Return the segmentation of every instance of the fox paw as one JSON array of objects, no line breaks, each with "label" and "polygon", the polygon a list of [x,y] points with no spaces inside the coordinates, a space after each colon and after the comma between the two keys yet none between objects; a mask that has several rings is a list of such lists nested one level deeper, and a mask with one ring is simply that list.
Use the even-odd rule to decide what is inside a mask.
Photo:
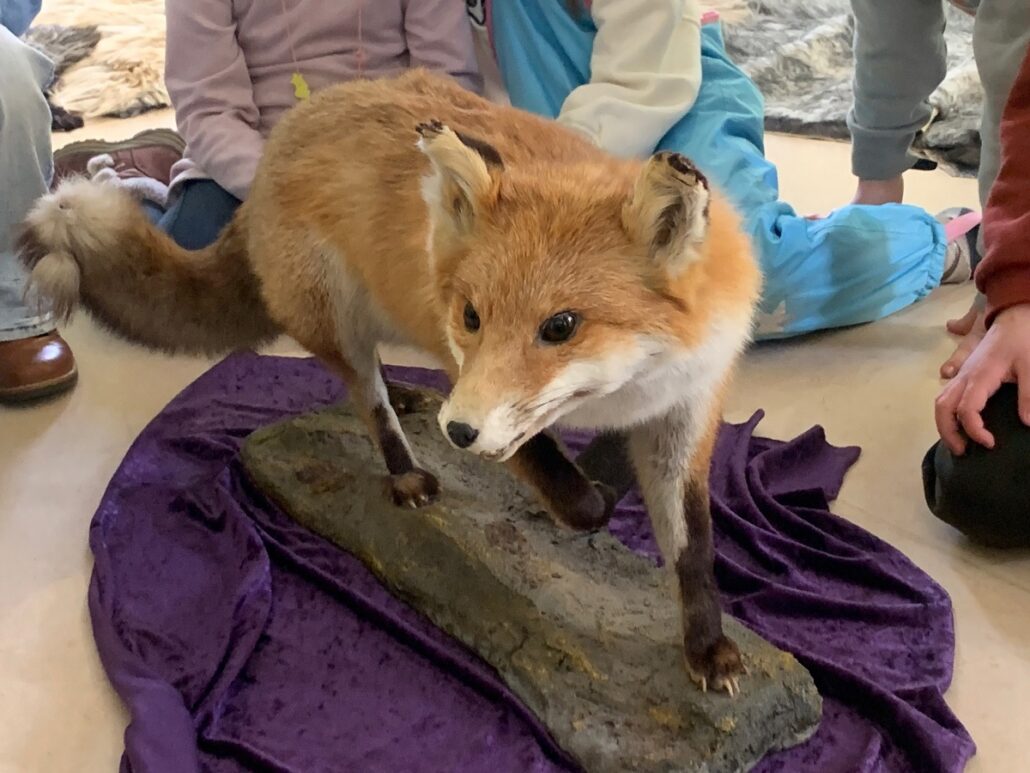
[{"label": "fox paw", "polygon": [[387,385],[389,401],[395,412],[398,416],[428,411],[434,409],[436,404],[432,396],[421,390],[415,389],[402,385],[392,383]]},{"label": "fox paw", "polygon": [[601,523],[595,528],[600,528],[606,525],[613,514],[618,503],[618,496],[616,490],[612,487],[600,481],[593,481],[592,484],[597,492],[600,494],[604,502],[604,508]]},{"label": "fox paw", "polygon": [[425,506],[435,501],[439,494],[440,488],[437,478],[426,470],[416,468],[405,473],[388,476],[386,480],[387,495],[396,506],[415,509]]},{"label": "fox paw", "polygon": [[568,528],[579,531],[596,531],[606,526],[617,504],[615,491],[611,487],[599,482],[593,482],[577,497],[572,497],[552,503],[552,513],[557,521]]},{"label": "fox paw", "polygon": [[747,674],[738,647],[733,641],[723,635],[701,653],[692,654],[688,651],[686,658],[686,668],[691,679],[704,693],[710,688],[716,691],[725,691],[733,698],[740,692],[739,677]]}]

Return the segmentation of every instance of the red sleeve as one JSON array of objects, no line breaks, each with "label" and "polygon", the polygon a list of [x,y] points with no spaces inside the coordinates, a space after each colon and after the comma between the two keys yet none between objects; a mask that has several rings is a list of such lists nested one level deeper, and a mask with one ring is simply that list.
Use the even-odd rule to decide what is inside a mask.
[{"label": "red sleeve", "polygon": [[991,323],[998,313],[1014,305],[1030,303],[1030,53],[1029,51],[1010,94],[1001,125],[1001,140],[1002,158],[999,175],[991,190],[984,213],[983,224],[986,253],[976,273],[976,284],[987,298],[987,325]]}]

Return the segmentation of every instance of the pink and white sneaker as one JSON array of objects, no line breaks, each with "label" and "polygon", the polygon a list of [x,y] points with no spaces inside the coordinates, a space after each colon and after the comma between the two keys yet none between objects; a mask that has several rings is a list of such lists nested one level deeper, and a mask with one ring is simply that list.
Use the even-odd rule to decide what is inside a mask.
[{"label": "pink and white sneaker", "polygon": [[955,207],[940,212],[935,218],[944,226],[947,240],[944,268],[941,284],[960,284],[972,279],[976,268],[981,258],[978,248],[978,239],[982,213],[965,208]]}]

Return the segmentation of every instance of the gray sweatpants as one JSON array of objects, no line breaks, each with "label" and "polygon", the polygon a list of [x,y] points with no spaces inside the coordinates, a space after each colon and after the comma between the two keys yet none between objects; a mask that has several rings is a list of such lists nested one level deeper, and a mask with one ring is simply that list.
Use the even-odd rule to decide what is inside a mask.
[{"label": "gray sweatpants", "polygon": [[[862,179],[879,180],[892,178],[910,168],[915,159],[908,152],[915,135],[932,115],[928,99],[946,75],[946,61],[944,0],[851,0],[856,23],[855,44],[855,101],[848,118],[853,140],[852,166],[854,174]],[[980,0],[974,27],[974,54],[985,92],[981,130],[982,145],[979,178],[981,204],[985,204],[1000,164],[1000,119],[1011,87],[1030,44],[1030,0]]]},{"label": "gray sweatpants", "polygon": [[34,301],[26,303],[23,299],[27,275],[14,254],[15,231],[27,214],[33,202],[47,191],[52,172],[51,143],[51,115],[43,93],[53,74],[52,64],[46,57],[22,43],[6,27],[0,26],[0,342],[25,338],[51,331],[54,327],[52,317]]}]

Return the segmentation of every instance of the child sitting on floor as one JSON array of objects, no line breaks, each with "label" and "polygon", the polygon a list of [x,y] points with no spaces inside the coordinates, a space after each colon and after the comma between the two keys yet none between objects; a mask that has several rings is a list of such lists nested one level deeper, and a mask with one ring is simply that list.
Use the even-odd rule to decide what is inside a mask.
[{"label": "child sitting on floor", "polygon": [[[154,220],[183,247],[195,250],[211,244],[249,191],[265,138],[286,110],[312,92],[349,79],[384,77],[418,65],[449,74],[471,90],[480,90],[472,40],[461,0],[339,0],[270,0],[258,3],[241,3],[230,0],[167,0],[166,82],[175,109],[178,129],[185,141],[185,157],[168,170],[168,160],[177,158],[182,149],[181,141],[169,132],[147,132],[128,143],[109,145],[93,142],[73,145],[56,154],[57,177],[88,171],[95,176],[119,176],[139,192]],[[167,181],[170,195],[163,201]]]},{"label": "child sitting on floor", "polygon": [[[855,21],[855,101],[848,120],[852,135],[852,168],[859,181],[854,201],[861,203],[901,202],[904,191],[902,173],[914,163],[908,148],[916,134],[934,114],[928,99],[947,73],[947,52],[943,35],[945,19],[943,3],[908,0],[851,0]],[[1030,4],[1024,0],[951,0],[952,4],[974,17],[973,50],[983,90],[979,186],[981,204],[985,206],[998,170],[1000,151],[999,123],[1005,103],[1030,41]],[[974,304],[968,315],[947,325],[951,332],[969,336],[941,368],[941,376],[952,377],[984,330],[981,304]],[[976,252],[985,252],[984,229],[980,229]]]},{"label": "child sitting on floor", "polygon": [[1000,168],[984,211],[984,239],[987,250],[976,276],[977,286],[985,295],[982,331],[971,338],[954,377],[936,400],[936,422],[943,440],[928,451],[923,468],[927,501],[934,513],[977,541],[996,546],[1030,547],[1030,374],[1030,218],[1030,55],[1027,51],[1000,123]]}]

